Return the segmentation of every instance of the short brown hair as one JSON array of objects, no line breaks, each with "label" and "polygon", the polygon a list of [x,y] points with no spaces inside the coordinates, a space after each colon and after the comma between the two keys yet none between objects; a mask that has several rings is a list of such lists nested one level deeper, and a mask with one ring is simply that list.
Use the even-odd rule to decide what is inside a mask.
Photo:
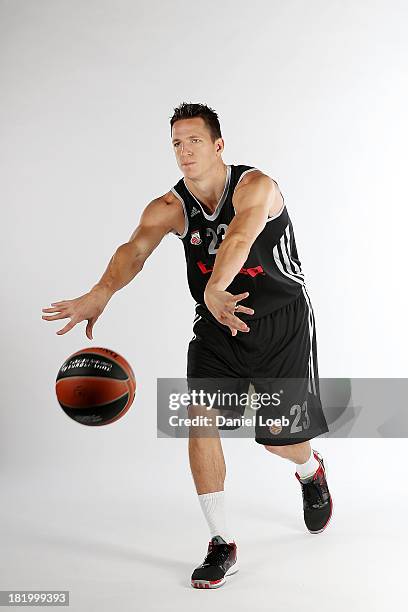
[{"label": "short brown hair", "polygon": [[170,120],[171,132],[173,126],[176,121],[195,117],[201,117],[204,121],[210,133],[213,142],[222,137],[220,125],[217,113],[205,104],[191,103],[184,102],[174,109],[174,113]]}]

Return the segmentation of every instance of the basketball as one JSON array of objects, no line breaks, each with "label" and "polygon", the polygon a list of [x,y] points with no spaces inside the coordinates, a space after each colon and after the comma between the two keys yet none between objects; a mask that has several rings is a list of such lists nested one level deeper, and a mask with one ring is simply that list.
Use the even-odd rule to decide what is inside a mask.
[{"label": "basketball", "polygon": [[121,418],[128,410],[133,403],[136,387],[135,375],[129,363],[119,354],[106,348],[91,348],[87,347],[72,354],[63,364],[59,370],[56,380],[56,393],[59,404],[65,413],[73,420],[84,425],[97,426],[109,424]]}]

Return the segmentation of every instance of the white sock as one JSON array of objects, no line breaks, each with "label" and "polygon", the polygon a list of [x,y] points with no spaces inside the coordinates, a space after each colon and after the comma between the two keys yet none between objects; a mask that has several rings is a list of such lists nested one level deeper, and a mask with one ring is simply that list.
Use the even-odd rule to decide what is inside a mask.
[{"label": "white sock", "polygon": [[311,454],[308,460],[304,463],[300,465],[296,464],[296,470],[298,474],[301,479],[305,479],[313,476],[319,467],[319,463],[315,457],[312,448],[311,450]]},{"label": "white sock", "polygon": [[225,500],[224,491],[219,491],[198,495],[199,501],[210,530],[210,538],[219,535],[228,543],[232,542],[231,538],[226,526],[225,505]]}]

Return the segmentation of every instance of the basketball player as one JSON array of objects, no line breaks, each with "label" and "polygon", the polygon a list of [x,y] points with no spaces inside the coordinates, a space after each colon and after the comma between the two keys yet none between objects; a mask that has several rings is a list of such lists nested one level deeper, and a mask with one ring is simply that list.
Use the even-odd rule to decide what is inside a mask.
[{"label": "basketball player", "polygon": [[[118,247],[100,281],[87,293],[75,299],[56,302],[43,309],[45,320],[71,319],[57,334],[65,334],[81,321],[87,320],[86,335],[91,340],[94,326],[114,292],[125,286],[141,271],[146,260],[167,233],[174,233],[183,244],[186,257],[189,288],[196,303],[194,335],[188,347],[187,379],[220,378],[240,381],[246,379],[283,378],[306,381],[306,386],[297,387],[287,413],[296,416],[297,428],[289,435],[278,428],[257,426],[255,440],[273,454],[291,461],[296,465],[295,475],[301,485],[304,521],[309,532],[315,534],[324,531],[332,515],[332,499],[327,485],[325,465],[320,454],[311,448],[310,440],[329,430],[320,403],[314,315],[297,251],[292,224],[282,195],[276,181],[255,167],[244,165],[226,165],[222,158],[224,145],[217,113],[206,105],[183,103],[174,111],[170,121],[172,143],[178,166],[184,176],[167,193],[151,201],[143,211],[139,224],[127,242]],[[237,548],[226,523],[224,484],[226,471],[220,436],[189,436],[189,459],[199,501],[210,531],[210,540],[205,561],[192,573],[191,584],[197,588],[216,588],[225,583],[225,576],[237,572]],[[197,414],[203,407],[191,405],[188,414]]]}]

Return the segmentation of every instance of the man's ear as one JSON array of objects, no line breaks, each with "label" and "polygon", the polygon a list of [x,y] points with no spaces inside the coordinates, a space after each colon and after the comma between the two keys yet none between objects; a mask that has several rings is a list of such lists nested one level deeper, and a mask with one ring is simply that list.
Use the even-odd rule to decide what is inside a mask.
[{"label": "man's ear", "polygon": [[217,145],[217,152],[221,151],[222,149],[222,145],[223,144],[219,143]]}]

